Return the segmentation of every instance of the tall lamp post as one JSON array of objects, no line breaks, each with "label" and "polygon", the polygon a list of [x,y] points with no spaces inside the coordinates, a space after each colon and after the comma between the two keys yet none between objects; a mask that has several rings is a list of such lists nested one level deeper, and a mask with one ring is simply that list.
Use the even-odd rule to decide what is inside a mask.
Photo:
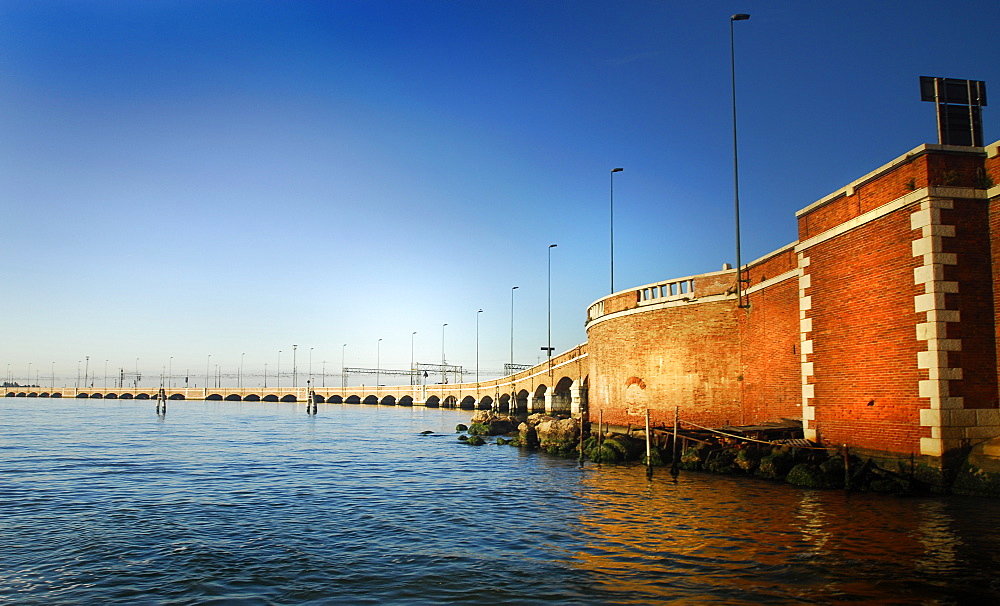
[{"label": "tall lamp post", "polygon": [[735,72],[734,28],[732,24],[736,21],[749,20],[750,14],[739,13],[731,16],[730,22],[731,66],[732,111],[733,121],[733,149],[734,171],[734,199],[735,221],[736,267],[738,307],[745,307],[742,296],[742,275],[740,233],[739,190],[738,156],[737,135],[736,87]]},{"label": "tall lamp post", "polygon": [[615,293],[614,282],[614,229],[613,212],[614,208],[613,203],[614,196],[613,195],[614,174],[623,171],[623,168],[614,168],[611,170],[610,185],[610,277],[611,293]]},{"label": "tall lamp post", "polygon": [[[168,389],[172,389],[172,362],[173,356],[170,355],[168,365]],[[105,368],[105,384],[106,382],[106,377],[107,373]],[[107,359],[106,364],[107,366]]]},{"label": "tall lamp post", "polygon": [[476,317],[476,376],[477,390],[478,392],[480,376],[479,375],[479,314],[483,313],[483,309],[478,309]]},{"label": "tall lamp post", "polygon": [[312,354],[314,347],[310,347],[309,352],[309,366],[308,368],[309,373],[308,385],[312,385],[313,376],[312,365]]},{"label": "tall lamp post", "polygon": [[442,326],[442,383],[446,383],[447,379],[445,365],[446,367],[445,344],[445,327],[449,324],[445,323]]},{"label": "tall lamp post", "polygon": [[410,369],[411,385],[415,385],[414,378],[414,338],[418,331],[413,331],[411,334],[411,367]]},{"label": "tall lamp post", "polygon": [[206,367],[206,372],[205,377],[206,377],[204,386],[206,389],[209,387],[210,373],[210,364],[211,354],[208,354],[207,358]]},{"label": "tall lamp post", "polygon": [[510,365],[509,372],[513,375],[514,343],[514,291],[518,289],[518,286],[513,286],[511,290],[511,311],[510,334]]},{"label": "tall lamp post", "polygon": [[379,338],[377,342],[377,356],[376,379],[376,394],[380,394],[380,344],[383,339]]},{"label": "tall lamp post", "polygon": [[245,352],[241,353],[241,359],[240,363],[239,372],[238,385],[241,390],[243,386],[242,384],[242,380],[244,364]]},{"label": "tall lamp post", "polygon": [[280,359],[282,350],[278,350],[278,354],[276,368],[276,389],[280,390]]},{"label": "tall lamp post", "polygon": [[341,367],[342,385],[342,389],[346,389],[346,384],[345,361],[345,353],[347,344],[346,343],[342,345],[342,362]]},{"label": "tall lamp post", "polygon": [[551,252],[552,248],[557,247],[557,244],[552,244],[548,246],[548,295],[547,314],[548,334],[546,351],[550,364],[553,349],[551,345]]},{"label": "tall lamp post", "polygon": [[297,345],[293,344],[293,383],[292,387],[297,389]]}]

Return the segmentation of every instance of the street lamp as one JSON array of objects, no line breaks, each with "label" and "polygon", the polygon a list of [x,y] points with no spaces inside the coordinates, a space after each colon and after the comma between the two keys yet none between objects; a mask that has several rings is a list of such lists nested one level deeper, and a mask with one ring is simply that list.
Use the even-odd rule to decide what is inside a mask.
[{"label": "street lamp", "polygon": [[376,379],[376,393],[378,394],[380,391],[380,344],[383,339],[379,338],[377,342],[377,356]]},{"label": "street lamp", "polygon": [[742,293],[742,276],[740,232],[739,195],[738,151],[737,140],[737,123],[735,65],[734,32],[733,22],[737,21],[748,20],[751,15],[743,13],[731,15],[730,24],[731,62],[731,76],[733,131],[734,188],[735,231],[736,249],[736,268],[738,303],[739,308],[747,307],[743,304]]},{"label": "street lamp", "polygon": [[342,389],[346,389],[346,384],[347,378],[346,380],[345,363],[345,353],[347,344],[346,343],[342,345],[342,363],[341,367],[342,383]]},{"label": "street lamp", "polygon": [[241,355],[241,360],[240,364],[239,371],[238,385],[241,390],[242,388],[242,377],[243,373],[244,363],[245,351]]},{"label": "street lamp", "polygon": [[309,352],[309,383],[311,386],[313,377],[312,368],[312,354],[314,347],[310,347]]},{"label": "street lamp", "polygon": [[206,389],[209,388],[210,372],[211,363],[210,365],[211,354],[208,354],[206,365],[206,373],[205,377],[206,377],[204,386]]},{"label": "street lamp", "polygon": [[[88,385],[89,367],[89,355],[84,357],[86,361],[85,364],[84,385],[85,389]],[[30,371],[29,373],[29,383],[30,381]],[[29,367],[30,369],[30,364]]]},{"label": "street lamp", "polygon": [[445,337],[445,327],[449,324],[445,323],[442,326],[442,383],[446,383],[447,379],[446,374]]},{"label": "street lamp", "polygon": [[483,313],[483,309],[478,309],[476,317],[476,375],[477,391],[479,387],[479,320],[479,314]]},{"label": "street lamp", "polygon": [[510,335],[510,365],[509,372],[513,373],[514,329],[514,291],[518,289],[518,286],[513,286],[511,290],[511,312]]},{"label": "street lamp", "polygon": [[276,389],[280,390],[280,357],[283,350],[278,350],[278,355],[276,369]]},{"label": "street lamp", "polygon": [[551,244],[548,248],[548,337],[546,351],[550,362],[553,349],[551,345],[551,252],[552,248],[557,247],[557,244]]},{"label": "street lamp", "polygon": [[610,200],[610,271],[611,293],[615,293],[614,284],[614,244],[613,199],[613,194],[614,174],[623,171],[623,168],[612,168],[611,173]]},{"label": "street lamp", "polygon": [[293,388],[297,388],[297,345],[293,344]]},{"label": "street lamp", "polygon": [[[172,362],[173,356],[170,356],[168,363],[168,388],[172,390]],[[106,381],[106,370],[105,368],[105,383]],[[106,363],[107,365],[107,360]]]},{"label": "street lamp", "polygon": [[411,370],[410,376],[411,380],[411,386],[415,384],[414,379],[415,374],[414,371],[414,338],[418,331],[413,331],[411,334],[411,366],[410,370]]}]

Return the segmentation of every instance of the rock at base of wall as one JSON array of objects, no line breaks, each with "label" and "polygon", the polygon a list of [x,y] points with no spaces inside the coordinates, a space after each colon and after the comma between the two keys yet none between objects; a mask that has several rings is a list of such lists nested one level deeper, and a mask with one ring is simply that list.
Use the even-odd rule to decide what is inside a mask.
[{"label": "rock at base of wall", "polygon": [[470,432],[475,428],[476,435],[505,435],[516,431],[518,427],[518,421],[512,416],[495,412],[491,410],[482,410],[475,413],[471,420]]}]

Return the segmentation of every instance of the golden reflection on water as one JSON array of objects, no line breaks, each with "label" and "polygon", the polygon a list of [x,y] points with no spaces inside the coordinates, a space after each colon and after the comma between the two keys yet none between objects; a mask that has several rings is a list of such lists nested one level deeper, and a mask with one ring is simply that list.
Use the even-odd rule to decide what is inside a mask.
[{"label": "golden reflection on water", "polygon": [[723,603],[860,601],[886,603],[948,603],[962,574],[987,574],[964,570],[958,556],[963,540],[956,530],[954,503],[941,499],[923,499],[802,489],[753,479],[682,473],[676,484],[664,469],[648,481],[642,467],[593,466],[585,469],[577,496],[584,505],[578,523],[581,542],[572,562],[590,575],[603,591],[619,592],[624,602],[679,601],[683,603]]}]

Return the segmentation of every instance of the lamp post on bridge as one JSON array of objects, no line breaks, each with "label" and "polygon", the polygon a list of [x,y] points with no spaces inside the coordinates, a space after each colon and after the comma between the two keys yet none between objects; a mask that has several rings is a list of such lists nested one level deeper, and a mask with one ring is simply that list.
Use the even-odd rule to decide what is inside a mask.
[{"label": "lamp post on bridge", "polygon": [[477,391],[478,393],[480,379],[479,372],[479,314],[483,313],[483,309],[478,309],[476,316],[476,375]]},{"label": "lamp post on bridge", "polygon": [[738,308],[746,307],[743,302],[741,253],[740,236],[739,184],[738,161],[737,128],[736,95],[735,66],[734,33],[733,23],[737,21],[748,20],[751,15],[743,13],[731,15],[730,22],[731,72],[732,106],[733,126],[733,152],[734,174],[734,204],[735,224],[736,270],[738,302]]},{"label": "lamp post on bridge", "polygon": [[445,323],[442,326],[442,385],[447,383],[446,369],[445,342],[445,327],[449,324]]},{"label": "lamp post on bridge", "polygon": [[312,385],[313,376],[312,367],[312,354],[314,347],[310,347],[309,352],[309,378],[308,380],[310,385]]},{"label": "lamp post on bridge", "polygon": [[548,246],[548,295],[547,314],[548,332],[547,347],[545,347],[551,368],[551,357],[553,349],[551,345],[551,252],[554,247],[557,247],[557,244],[552,244]]},{"label": "lamp post on bridge", "polygon": [[410,370],[411,386],[415,384],[414,379],[415,372],[414,371],[414,338],[418,331],[413,331],[411,334],[411,363]]},{"label": "lamp post on bridge", "polygon": [[380,393],[380,344],[383,339],[379,338],[377,342],[377,356],[376,379],[376,395],[378,396]]},{"label": "lamp post on bridge", "polygon": [[614,208],[613,204],[614,180],[614,174],[618,172],[622,172],[624,168],[614,168],[611,170],[610,185],[610,277],[611,293],[615,293],[614,282],[614,229],[613,212]]},{"label": "lamp post on bridge", "polygon": [[510,332],[510,372],[513,373],[514,347],[514,291],[520,287],[518,286],[513,286],[511,290],[511,309]]},{"label": "lamp post on bridge", "polygon": [[280,359],[282,350],[278,350],[278,354],[276,370],[276,389],[280,390]]},{"label": "lamp post on bridge", "polygon": [[293,388],[297,388],[297,345],[293,344]]},{"label": "lamp post on bridge", "polygon": [[[168,388],[172,390],[172,364],[173,356],[170,356],[168,363]],[[105,367],[105,384],[106,382],[106,376],[107,372]],[[107,360],[106,363],[107,365]]]},{"label": "lamp post on bridge", "polygon": [[345,353],[347,344],[346,343],[342,345],[342,360],[341,369],[342,385],[342,389],[346,389],[346,384],[347,378],[346,380],[345,363]]},{"label": "lamp post on bridge", "polygon": [[204,388],[207,389],[209,388],[210,372],[211,363],[210,365],[211,354],[208,354],[206,365],[205,381]]},{"label": "lamp post on bridge", "polygon": [[241,390],[243,388],[242,381],[244,363],[245,351],[241,355],[241,359],[239,368],[238,379],[238,386]]}]

